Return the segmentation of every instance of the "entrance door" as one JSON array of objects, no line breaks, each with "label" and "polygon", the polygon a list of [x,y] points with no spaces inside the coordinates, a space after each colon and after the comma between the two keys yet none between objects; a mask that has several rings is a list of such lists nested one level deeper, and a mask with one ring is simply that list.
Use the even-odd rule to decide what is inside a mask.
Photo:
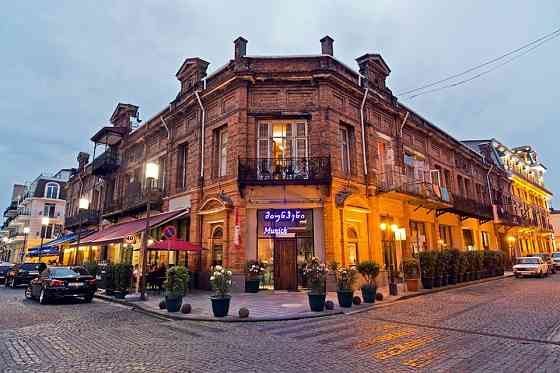
[{"label": "entrance door", "polygon": [[277,290],[297,290],[297,275],[296,268],[297,263],[296,261],[297,257],[296,250],[296,239],[274,239],[274,288]]}]

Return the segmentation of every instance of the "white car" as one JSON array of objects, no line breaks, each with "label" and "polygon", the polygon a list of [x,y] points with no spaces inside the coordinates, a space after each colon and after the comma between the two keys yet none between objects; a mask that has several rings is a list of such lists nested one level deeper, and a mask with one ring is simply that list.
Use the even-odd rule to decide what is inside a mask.
[{"label": "white car", "polygon": [[519,257],[516,261],[517,264],[513,266],[513,270],[514,274],[517,278],[525,276],[536,276],[543,277],[547,276],[548,272],[548,264],[540,257]]},{"label": "white car", "polygon": [[560,252],[553,252],[551,255],[553,262],[554,267],[558,270],[560,270]]}]

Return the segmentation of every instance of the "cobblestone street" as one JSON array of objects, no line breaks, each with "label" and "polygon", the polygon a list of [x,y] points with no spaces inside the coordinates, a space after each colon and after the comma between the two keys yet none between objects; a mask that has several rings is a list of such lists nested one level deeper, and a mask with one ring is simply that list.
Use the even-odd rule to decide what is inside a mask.
[{"label": "cobblestone street", "polygon": [[76,301],[43,306],[23,298],[23,287],[17,290],[0,288],[0,367],[3,372],[203,372],[355,371],[360,372],[390,371],[471,372],[549,372],[558,371],[560,364],[559,322],[560,274],[546,279],[506,279],[410,299],[357,314],[281,322],[235,323],[172,321],[157,319],[117,305],[96,300],[91,305]]}]

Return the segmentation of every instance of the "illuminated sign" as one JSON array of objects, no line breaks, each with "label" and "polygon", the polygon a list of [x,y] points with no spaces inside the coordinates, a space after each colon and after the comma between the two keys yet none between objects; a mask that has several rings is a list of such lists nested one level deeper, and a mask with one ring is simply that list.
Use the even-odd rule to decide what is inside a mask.
[{"label": "illuminated sign", "polygon": [[292,223],[297,222],[303,222],[305,219],[305,214],[300,210],[286,209],[288,210],[266,210],[263,217],[265,221],[272,221],[277,223],[284,221],[291,221]]},{"label": "illuminated sign", "polygon": [[264,235],[287,235],[288,233],[288,227],[275,227],[265,226],[264,229]]},{"label": "illuminated sign", "polygon": [[258,235],[263,238],[268,237],[294,237],[297,235],[308,235],[312,234],[313,224],[313,210],[309,209],[264,209],[258,211]]}]

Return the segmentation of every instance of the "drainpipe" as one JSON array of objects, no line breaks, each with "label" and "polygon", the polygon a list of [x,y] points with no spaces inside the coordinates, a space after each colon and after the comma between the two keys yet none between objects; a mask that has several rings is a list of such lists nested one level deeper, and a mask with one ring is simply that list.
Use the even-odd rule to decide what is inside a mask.
[{"label": "drainpipe", "polygon": [[492,192],[491,187],[490,180],[489,176],[492,171],[494,167],[494,165],[491,165],[489,170],[486,176],[487,181],[487,185],[490,199],[490,204],[493,205],[494,203],[493,204]]},{"label": "drainpipe", "polygon": [[405,124],[407,120],[409,115],[409,111],[407,111],[403,120],[400,127],[399,132],[399,136],[402,137],[403,135],[403,129]]},{"label": "drainpipe", "polygon": [[364,173],[366,180],[366,186],[368,182],[368,169],[367,165],[366,146],[366,141],[364,119],[364,109],[369,89],[370,88],[366,87],[364,92],[364,96],[361,105],[361,109],[360,113],[361,121],[362,143],[363,162],[364,164]]},{"label": "drainpipe", "polygon": [[195,91],[195,95],[202,112],[201,129],[201,162],[200,177],[203,178],[204,176],[204,162],[205,158],[204,157],[205,135],[205,109],[201,101],[198,91]]}]

